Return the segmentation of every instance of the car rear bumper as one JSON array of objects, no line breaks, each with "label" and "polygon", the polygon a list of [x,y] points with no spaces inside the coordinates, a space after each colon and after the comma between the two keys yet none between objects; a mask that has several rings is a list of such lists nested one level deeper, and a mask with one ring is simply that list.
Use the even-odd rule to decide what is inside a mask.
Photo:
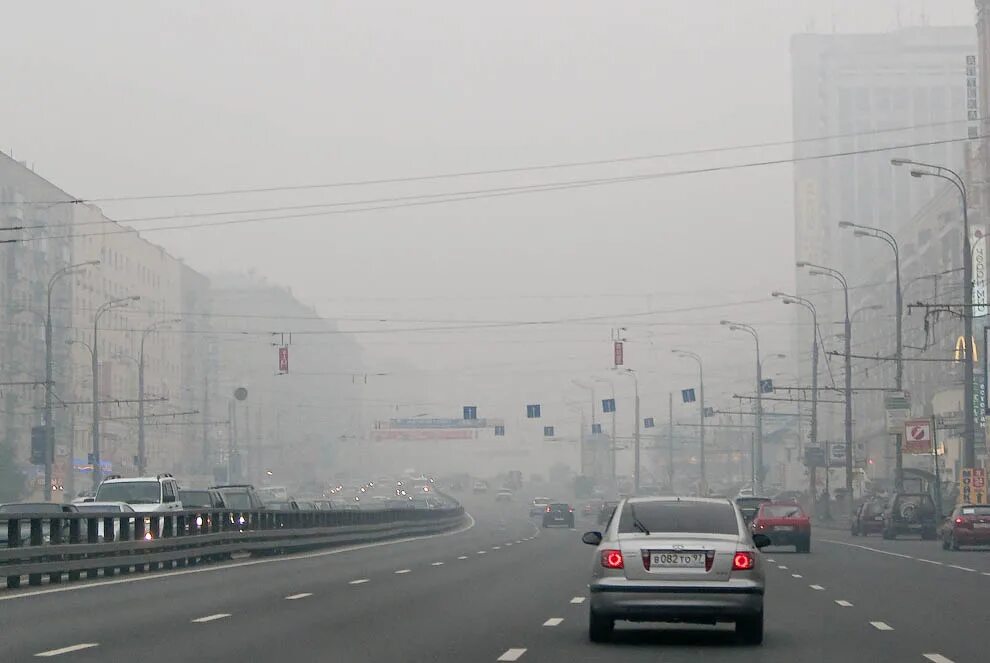
[{"label": "car rear bumper", "polygon": [[976,530],[956,529],[953,533],[956,542],[960,545],[990,545],[990,530]]},{"label": "car rear bumper", "polygon": [[705,623],[734,620],[760,614],[763,609],[764,590],[761,584],[747,582],[738,584],[731,581],[724,586],[708,585],[679,585],[630,582],[616,583],[612,581],[591,583],[591,610],[607,618],[631,621],[664,621]]},{"label": "car rear bumper", "polygon": [[806,542],[810,539],[810,531],[797,530],[791,531],[758,530],[757,533],[764,534],[770,538],[772,546],[782,546],[795,545]]}]

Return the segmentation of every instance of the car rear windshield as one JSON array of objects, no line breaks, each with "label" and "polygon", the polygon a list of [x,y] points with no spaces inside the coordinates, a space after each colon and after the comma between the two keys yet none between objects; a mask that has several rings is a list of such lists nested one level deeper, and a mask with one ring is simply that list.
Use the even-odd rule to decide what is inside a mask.
[{"label": "car rear windshield", "polygon": [[981,506],[963,507],[961,510],[961,515],[990,516],[990,505],[986,506]]},{"label": "car rear windshield", "polygon": [[684,501],[671,501],[626,503],[621,513],[618,529],[619,533],[641,533],[644,528],[651,533],[739,534],[736,512],[730,504],[710,503],[690,501]]},{"label": "car rear windshield", "polygon": [[207,507],[211,507],[210,495],[208,491],[196,491],[184,490],[179,492],[178,498],[181,502],[184,508]]},{"label": "car rear windshield", "polygon": [[763,518],[795,518],[803,516],[803,512],[800,506],[796,505],[766,505],[762,507],[761,513]]},{"label": "car rear windshield", "polygon": [[227,508],[234,509],[251,509],[252,507],[250,497],[247,492],[239,491],[221,491]]},{"label": "car rear windshield", "polygon": [[556,503],[558,504],[554,504],[548,505],[552,511],[566,511],[570,508],[568,504]]},{"label": "car rear windshield", "polygon": [[161,488],[159,482],[155,481],[126,481],[128,482],[110,483],[102,484],[97,491],[96,501],[117,501],[132,504],[156,504],[161,502]]}]

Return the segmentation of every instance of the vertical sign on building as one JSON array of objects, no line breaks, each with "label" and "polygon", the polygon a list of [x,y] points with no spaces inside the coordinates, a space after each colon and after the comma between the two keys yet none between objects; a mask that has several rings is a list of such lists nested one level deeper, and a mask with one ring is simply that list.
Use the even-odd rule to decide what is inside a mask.
[{"label": "vertical sign on building", "polygon": [[624,361],[623,342],[621,341],[614,341],[614,366],[622,366]]},{"label": "vertical sign on building", "polygon": [[287,374],[289,371],[289,363],[288,346],[280,346],[278,350],[279,374]]},{"label": "vertical sign on building", "polygon": [[966,106],[967,110],[968,134],[968,138],[977,138],[980,134],[978,91],[977,58],[975,55],[966,55],[966,83],[967,99]]},{"label": "vertical sign on building", "polygon": [[988,315],[987,299],[988,295],[987,270],[987,227],[978,225],[970,227],[970,240],[971,244],[973,277],[972,296],[973,307],[972,314],[974,318],[984,317]]}]

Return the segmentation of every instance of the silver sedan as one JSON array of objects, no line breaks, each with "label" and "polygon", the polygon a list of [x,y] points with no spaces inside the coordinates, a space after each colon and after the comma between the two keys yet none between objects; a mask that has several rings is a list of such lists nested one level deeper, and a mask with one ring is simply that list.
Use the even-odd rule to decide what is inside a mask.
[{"label": "silver sedan", "polygon": [[761,644],[763,637],[764,570],[759,549],[770,543],[766,536],[759,534],[750,535],[738,509],[730,500],[686,497],[629,498],[618,505],[604,532],[588,532],[582,537],[585,543],[596,546],[590,588],[589,638],[593,641],[605,641],[611,636],[615,621],[701,623],[733,622],[739,637],[748,644]]}]

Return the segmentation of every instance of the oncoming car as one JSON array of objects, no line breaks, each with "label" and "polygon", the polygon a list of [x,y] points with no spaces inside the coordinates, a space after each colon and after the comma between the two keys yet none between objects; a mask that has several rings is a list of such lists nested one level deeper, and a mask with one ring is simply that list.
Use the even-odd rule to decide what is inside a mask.
[{"label": "oncoming car", "polygon": [[760,644],[764,638],[764,572],[759,549],[771,543],[763,533],[750,535],[738,509],[729,500],[686,497],[648,497],[623,500],[605,532],[586,532],[582,538],[585,543],[596,546],[590,583],[589,638],[596,642],[609,640],[616,621],[714,624],[721,622],[734,622],[737,635],[747,644]]}]

